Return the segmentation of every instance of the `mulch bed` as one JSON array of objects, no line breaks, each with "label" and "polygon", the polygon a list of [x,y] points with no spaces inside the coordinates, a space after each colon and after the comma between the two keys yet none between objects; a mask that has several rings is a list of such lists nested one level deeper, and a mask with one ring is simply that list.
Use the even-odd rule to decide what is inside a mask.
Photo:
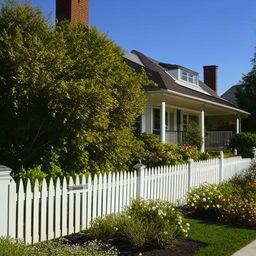
[{"label": "mulch bed", "polygon": [[[144,250],[140,249],[141,250],[135,250],[131,248],[127,245],[117,246],[118,251],[119,251],[121,256],[137,256],[141,253],[144,256],[192,256],[197,251],[201,248],[206,246],[207,244],[187,239],[185,239],[172,248],[168,249],[150,248],[145,248]],[[67,243],[71,245],[82,245],[89,241],[90,239],[83,233],[78,233],[76,234],[70,235],[65,237]]]},{"label": "mulch bed", "polygon": [[135,251],[127,248],[126,250],[122,249],[120,251],[120,255],[125,256],[138,256],[141,252],[143,256],[190,256],[194,255],[195,252],[201,248],[206,246],[206,244],[199,242],[187,239],[182,241],[174,247],[170,249],[158,249],[152,248],[144,250],[137,250]]}]

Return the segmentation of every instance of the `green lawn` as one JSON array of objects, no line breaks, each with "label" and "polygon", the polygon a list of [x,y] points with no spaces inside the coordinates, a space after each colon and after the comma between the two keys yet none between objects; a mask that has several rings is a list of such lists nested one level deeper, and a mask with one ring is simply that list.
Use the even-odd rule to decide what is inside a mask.
[{"label": "green lawn", "polygon": [[190,239],[199,241],[209,244],[204,248],[200,249],[194,256],[230,256],[235,252],[251,242],[256,239],[256,230],[254,229],[237,228],[224,225],[220,225],[212,222],[201,220],[187,219],[191,225],[189,237]]}]

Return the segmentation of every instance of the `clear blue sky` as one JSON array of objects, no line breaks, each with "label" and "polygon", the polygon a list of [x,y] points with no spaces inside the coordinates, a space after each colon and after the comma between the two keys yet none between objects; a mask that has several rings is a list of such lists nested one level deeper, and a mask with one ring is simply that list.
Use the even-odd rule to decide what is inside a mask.
[{"label": "clear blue sky", "polygon": [[[248,73],[251,69],[251,59],[254,54],[256,43],[256,0],[180,0],[176,1],[168,0],[90,0],[90,26],[94,25],[102,32],[108,32],[109,37],[125,49],[129,51],[135,49],[142,52],[151,57],[165,62],[178,64],[199,72],[202,81],[202,66],[207,65],[219,65],[219,94],[221,94],[231,86],[239,82],[243,73]],[[45,14],[52,13],[53,21],[55,17],[55,0],[31,0],[33,5],[42,7]]]}]

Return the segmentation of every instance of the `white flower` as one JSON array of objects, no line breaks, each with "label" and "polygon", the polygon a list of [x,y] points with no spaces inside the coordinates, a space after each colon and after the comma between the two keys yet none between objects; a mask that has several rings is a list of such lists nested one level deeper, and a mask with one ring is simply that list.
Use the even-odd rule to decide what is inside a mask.
[{"label": "white flower", "polygon": [[206,198],[201,199],[205,202],[206,200]]}]

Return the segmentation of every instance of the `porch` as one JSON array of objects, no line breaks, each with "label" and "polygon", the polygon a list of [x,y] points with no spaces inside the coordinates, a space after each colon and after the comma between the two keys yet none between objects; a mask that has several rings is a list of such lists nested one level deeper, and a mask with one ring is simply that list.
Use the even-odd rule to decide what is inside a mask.
[{"label": "porch", "polygon": [[[164,143],[183,144],[187,128],[191,119],[197,123],[198,123],[203,141],[201,149],[202,153],[206,150],[220,150],[227,149],[231,138],[234,133],[239,133],[241,130],[241,118],[246,116],[242,115],[230,107],[227,108],[208,103],[203,103],[197,100],[187,99],[183,97],[166,93],[163,94],[155,92],[149,94],[147,107],[144,114],[141,118],[141,133],[145,132],[149,134],[156,134],[160,135],[160,140]],[[233,116],[235,121],[234,124],[234,131],[206,131],[205,126],[205,118],[215,116],[224,116],[226,115]]]}]

